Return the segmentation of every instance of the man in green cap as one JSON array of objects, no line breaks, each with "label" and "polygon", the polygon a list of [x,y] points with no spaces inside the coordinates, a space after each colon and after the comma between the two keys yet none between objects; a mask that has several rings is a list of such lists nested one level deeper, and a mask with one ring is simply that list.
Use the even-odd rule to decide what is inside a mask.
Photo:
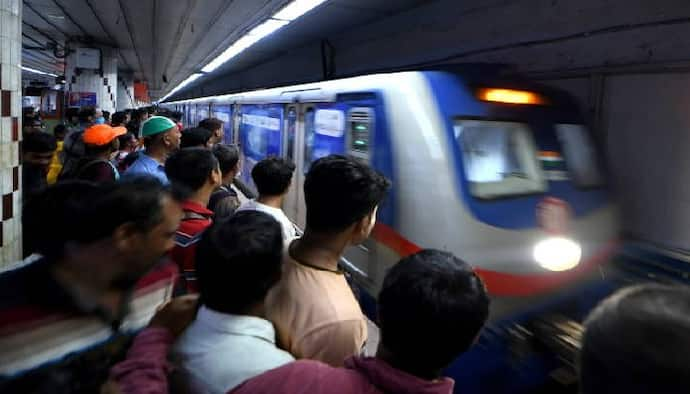
[{"label": "man in green cap", "polygon": [[173,121],[166,117],[162,116],[153,116],[144,122],[141,127],[141,131],[144,138],[145,151],[139,154],[138,158],[125,172],[124,176],[150,175],[155,177],[165,184],[170,183],[165,173],[164,164],[168,156],[180,148],[181,133],[178,127]]}]

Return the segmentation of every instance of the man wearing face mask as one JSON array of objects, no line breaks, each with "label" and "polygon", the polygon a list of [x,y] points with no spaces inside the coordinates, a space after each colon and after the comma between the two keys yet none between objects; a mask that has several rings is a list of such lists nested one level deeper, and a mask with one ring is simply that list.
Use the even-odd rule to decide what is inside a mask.
[{"label": "man wearing face mask", "polygon": [[100,108],[96,108],[94,114],[94,124],[104,124],[106,123],[106,119],[104,115],[104,110],[103,112]]},{"label": "man wearing face mask", "polygon": [[131,336],[145,325],[158,306],[169,299],[177,274],[177,268],[171,263],[159,263],[166,252],[172,248],[174,234],[182,215],[181,206],[161,183],[152,178],[138,178],[127,181],[98,186],[92,183],[69,181],[56,184],[35,195],[24,207],[22,218],[25,233],[31,234],[34,252],[39,254],[38,258],[0,275],[0,392],[25,393],[97,393],[112,364],[123,357]]},{"label": "man wearing face mask", "polygon": [[359,354],[367,338],[366,320],[343,274],[338,267],[338,263],[346,248],[363,242],[369,235],[375,224],[377,209],[390,187],[390,182],[375,170],[351,158],[332,154],[313,163],[305,179],[304,188],[306,208],[306,228],[302,237],[293,241],[286,250],[283,276],[278,285],[270,292],[266,302],[267,316],[275,325],[280,345],[296,357],[319,360],[334,366],[342,366],[347,357]]}]

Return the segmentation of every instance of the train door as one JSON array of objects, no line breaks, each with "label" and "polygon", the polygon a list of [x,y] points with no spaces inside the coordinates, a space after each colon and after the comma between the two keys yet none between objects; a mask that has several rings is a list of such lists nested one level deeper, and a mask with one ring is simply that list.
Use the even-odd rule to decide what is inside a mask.
[{"label": "train door", "polygon": [[239,135],[239,130],[241,122],[241,105],[237,104],[232,104],[232,118],[231,116],[232,124],[232,143],[239,146],[240,142]]},{"label": "train door", "polygon": [[[374,110],[370,107],[362,107],[347,105],[346,110],[345,141],[345,153],[369,165],[373,165],[372,156],[373,140],[375,129],[375,121]],[[352,273],[357,275],[359,280],[364,282],[367,287],[374,286],[377,281],[378,273],[376,258],[377,245],[374,238],[370,237],[361,244],[348,248],[345,253],[344,263],[348,265],[347,269]]]},{"label": "train door", "polygon": [[[284,135],[286,146],[285,157],[293,158],[296,168],[292,185],[285,204],[287,214],[297,225],[300,229],[304,229],[306,222],[306,214],[303,190],[305,176],[314,161],[330,154],[344,152],[344,113],[336,107],[336,103],[306,103],[304,104],[291,104],[286,106],[286,125]],[[291,127],[295,127],[294,137],[292,136]]]},{"label": "train door", "polygon": [[283,208],[287,216],[291,218],[303,231],[305,222],[299,220],[299,198],[298,193],[299,185],[303,184],[303,176],[302,172],[298,170],[301,166],[301,159],[302,153],[300,141],[301,137],[302,124],[304,119],[300,111],[300,106],[296,104],[291,104],[286,106],[285,111],[285,124],[283,128],[283,157],[295,164],[296,168],[290,188],[283,204]]}]

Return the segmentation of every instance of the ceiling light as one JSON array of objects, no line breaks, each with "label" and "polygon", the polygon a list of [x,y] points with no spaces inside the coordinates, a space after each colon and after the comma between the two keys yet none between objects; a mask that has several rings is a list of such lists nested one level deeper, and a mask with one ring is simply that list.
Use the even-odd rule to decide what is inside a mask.
[{"label": "ceiling light", "polygon": [[203,73],[196,73],[191,75],[186,79],[179,84],[162,98],[158,101],[163,101],[178,91],[191,83],[203,75]]},{"label": "ceiling light", "polygon": [[49,76],[54,77],[58,77],[58,75],[51,73],[38,70],[29,67],[23,66],[21,66],[21,69],[25,71],[37,74]]},{"label": "ceiling light", "polygon": [[273,16],[273,18],[282,20],[293,21],[326,1],[327,0],[295,0],[289,4]]},{"label": "ceiling light", "polygon": [[[212,72],[222,65],[259,41],[273,33],[328,0],[294,0],[271,17],[260,24],[238,39],[201,69],[202,73],[208,73]],[[160,101],[163,101],[169,97],[177,91],[202,75],[203,74],[199,74],[188,82],[189,78],[165,95]]]}]

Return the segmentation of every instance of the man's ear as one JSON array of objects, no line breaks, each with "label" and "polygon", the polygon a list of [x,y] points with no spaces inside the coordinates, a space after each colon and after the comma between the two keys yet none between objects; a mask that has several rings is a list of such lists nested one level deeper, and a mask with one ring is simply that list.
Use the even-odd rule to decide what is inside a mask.
[{"label": "man's ear", "polygon": [[113,233],[113,236],[112,236],[114,244],[118,250],[131,250],[134,246],[138,232],[134,224],[130,223],[126,223],[117,227]]}]

